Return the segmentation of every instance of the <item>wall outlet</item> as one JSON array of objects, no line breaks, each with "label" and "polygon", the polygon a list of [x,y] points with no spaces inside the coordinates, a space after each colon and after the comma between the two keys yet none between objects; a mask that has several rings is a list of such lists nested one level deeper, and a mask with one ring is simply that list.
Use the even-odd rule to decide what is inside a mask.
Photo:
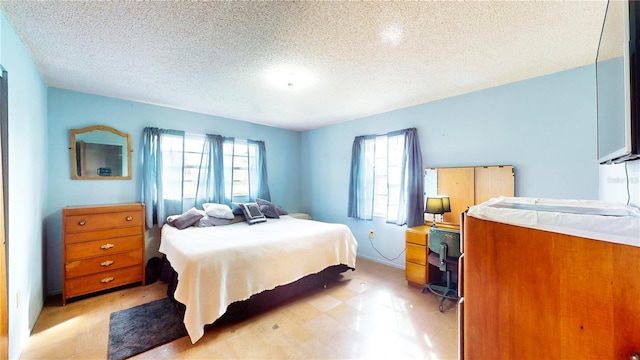
[{"label": "wall outlet", "polygon": [[369,238],[373,238],[375,237],[375,233],[374,230],[370,230],[369,234]]}]

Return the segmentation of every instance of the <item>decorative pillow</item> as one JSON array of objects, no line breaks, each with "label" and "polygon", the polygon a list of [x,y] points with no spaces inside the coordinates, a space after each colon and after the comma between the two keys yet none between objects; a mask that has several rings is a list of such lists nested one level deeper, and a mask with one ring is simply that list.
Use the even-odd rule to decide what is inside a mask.
[{"label": "decorative pillow", "polygon": [[250,225],[255,223],[264,222],[267,220],[265,216],[261,211],[257,203],[242,203],[241,206],[243,210],[246,220]]},{"label": "decorative pillow", "polygon": [[288,213],[283,207],[279,205],[275,205],[275,207],[279,215],[288,215]]},{"label": "decorative pillow", "polygon": [[224,219],[229,219],[229,220],[234,218],[234,214],[229,206],[224,204],[212,203],[203,203],[203,207],[207,215],[212,217]]},{"label": "decorative pillow", "polygon": [[279,218],[279,214],[275,205],[269,201],[263,199],[257,198],[256,201],[261,211],[266,217],[271,218]]},{"label": "decorative pillow", "polygon": [[197,223],[201,218],[205,216],[204,211],[196,209],[195,206],[184,213],[180,215],[175,215],[167,217],[167,223],[170,225],[175,227],[179,229],[184,229]]},{"label": "decorative pillow", "polygon": [[194,226],[199,227],[221,226],[226,225],[232,224],[245,221],[244,215],[238,215],[231,219],[224,219],[210,216],[206,215],[198,221]]},{"label": "decorative pillow", "polygon": [[234,202],[231,203],[231,208],[234,215],[240,215],[244,216],[244,213],[240,203]]}]

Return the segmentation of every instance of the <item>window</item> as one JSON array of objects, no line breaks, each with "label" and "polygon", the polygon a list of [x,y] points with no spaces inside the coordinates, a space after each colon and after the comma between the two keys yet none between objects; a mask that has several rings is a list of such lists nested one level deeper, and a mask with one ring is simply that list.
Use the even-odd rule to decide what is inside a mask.
[{"label": "window", "polygon": [[198,183],[199,172],[201,164],[206,164],[207,160],[208,154],[203,152],[204,142],[204,136],[186,135],[184,145],[184,163],[183,186],[184,198],[189,199],[195,199]]},{"label": "window", "polygon": [[392,137],[385,135],[380,135],[370,141],[374,146],[366,146],[367,155],[374,158],[374,191],[373,216],[388,218],[390,214],[397,214],[398,210],[398,199],[402,190],[400,185],[402,166],[402,157],[404,142],[400,140],[398,136]]},{"label": "window", "polygon": [[[396,214],[395,220],[400,212],[400,206],[405,204],[400,202],[400,198],[406,198],[405,190],[402,185],[403,181],[406,177],[406,167],[403,165],[406,160],[403,158],[405,145],[404,140],[404,136],[393,136],[388,138],[386,156],[387,154],[387,182],[388,186],[387,190],[387,217],[388,219],[392,218],[391,214]],[[401,210],[404,215],[404,209]]]},{"label": "window", "polygon": [[386,222],[401,225],[406,223],[414,226],[423,223],[422,164],[421,155],[415,129],[408,129],[381,135],[359,136],[355,138],[352,151],[352,162],[349,193],[348,216],[357,219],[372,220],[373,216],[386,217]]},{"label": "window", "polygon": [[[204,136],[198,135],[185,135],[183,143],[182,137],[168,137],[161,143],[166,165],[165,170],[167,194],[174,199],[179,199],[182,194],[183,199],[195,200],[201,166],[208,163],[209,154],[204,148]],[[225,176],[228,178],[228,197],[235,202],[250,202],[250,164],[255,166],[257,148],[255,144],[248,144],[247,140],[239,139],[226,139],[223,146]],[[168,186],[177,182],[183,182],[182,189]]]},{"label": "window", "polygon": [[161,167],[160,171],[162,175],[161,182],[161,187],[163,190],[163,199],[174,202],[171,206],[172,210],[178,207],[183,207],[174,203],[181,202],[183,197],[183,187],[179,185],[184,182],[183,166],[184,136],[180,133],[164,133],[160,139],[160,146],[162,157]]},{"label": "window", "polygon": [[199,207],[205,202],[229,203],[254,201],[257,197],[270,200],[266,171],[266,153],[263,141],[246,140],[223,137],[219,135],[185,135],[182,131],[145,128],[143,134],[144,145],[143,166],[143,184],[142,199],[148,209],[146,215],[149,226],[155,223],[163,225],[168,215],[180,214],[192,207]]},{"label": "window", "polygon": [[223,154],[224,152],[224,164],[225,174],[232,174],[232,176],[227,178],[227,196],[234,202],[247,202],[251,200],[252,186],[256,186],[256,182],[251,179],[257,179],[257,173],[256,160],[257,148],[256,144],[250,144],[247,140],[237,139],[227,139],[224,143]]}]

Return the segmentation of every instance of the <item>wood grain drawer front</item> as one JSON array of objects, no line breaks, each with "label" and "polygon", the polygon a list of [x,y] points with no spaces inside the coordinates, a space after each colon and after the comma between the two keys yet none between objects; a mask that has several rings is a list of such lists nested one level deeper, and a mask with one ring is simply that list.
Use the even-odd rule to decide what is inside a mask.
[{"label": "wood grain drawer front", "polygon": [[66,216],[64,225],[65,227],[65,232],[88,232],[97,230],[132,227],[138,227],[143,224],[142,211],[127,211],[112,213],[90,214],[76,215]]},{"label": "wood grain drawer front", "polygon": [[70,243],[90,241],[94,240],[115,238],[128,236],[132,236],[139,235],[141,232],[140,227],[128,227],[126,228],[121,228],[102,230],[98,230],[89,232],[67,233],[65,235],[65,243]]},{"label": "wood grain drawer front", "polygon": [[100,273],[88,276],[80,277],[66,280],[64,285],[66,297],[72,297],[86,294],[136,282],[143,280],[143,272],[142,265],[137,266],[124,268]]},{"label": "wood grain drawer front", "polygon": [[422,265],[426,265],[427,261],[427,250],[426,246],[418,245],[407,243],[406,246],[406,261]]},{"label": "wood grain drawer front", "polygon": [[426,273],[427,269],[426,266],[419,265],[414,263],[406,262],[406,280],[414,283],[420,285],[427,283],[426,277]]},{"label": "wood grain drawer front", "polygon": [[132,236],[130,237],[126,237],[109,239],[105,239],[93,241],[67,244],[66,247],[66,261],[70,261],[113,254],[143,249],[143,236]]},{"label": "wood grain drawer front", "polygon": [[72,278],[99,273],[97,272],[111,271],[122,268],[142,264],[142,250],[125,253],[117,254],[73,261],[65,264],[67,278]]},{"label": "wood grain drawer front", "polygon": [[406,242],[409,243],[426,246],[427,245],[427,241],[428,235],[424,233],[416,232],[410,231],[412,230],[407,230],[405,233]]}]

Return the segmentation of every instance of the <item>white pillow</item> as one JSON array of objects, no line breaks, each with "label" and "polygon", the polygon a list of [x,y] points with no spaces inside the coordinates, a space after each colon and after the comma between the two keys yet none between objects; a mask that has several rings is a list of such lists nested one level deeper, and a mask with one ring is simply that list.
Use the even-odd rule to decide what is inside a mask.
[{"label": "white pillow", "polygon": [[223,204],[211,203],[203,203],[203,207],[207,215],[213,217],[225,219],[234,219],[234,215],[231,209],[228,205]]}]

